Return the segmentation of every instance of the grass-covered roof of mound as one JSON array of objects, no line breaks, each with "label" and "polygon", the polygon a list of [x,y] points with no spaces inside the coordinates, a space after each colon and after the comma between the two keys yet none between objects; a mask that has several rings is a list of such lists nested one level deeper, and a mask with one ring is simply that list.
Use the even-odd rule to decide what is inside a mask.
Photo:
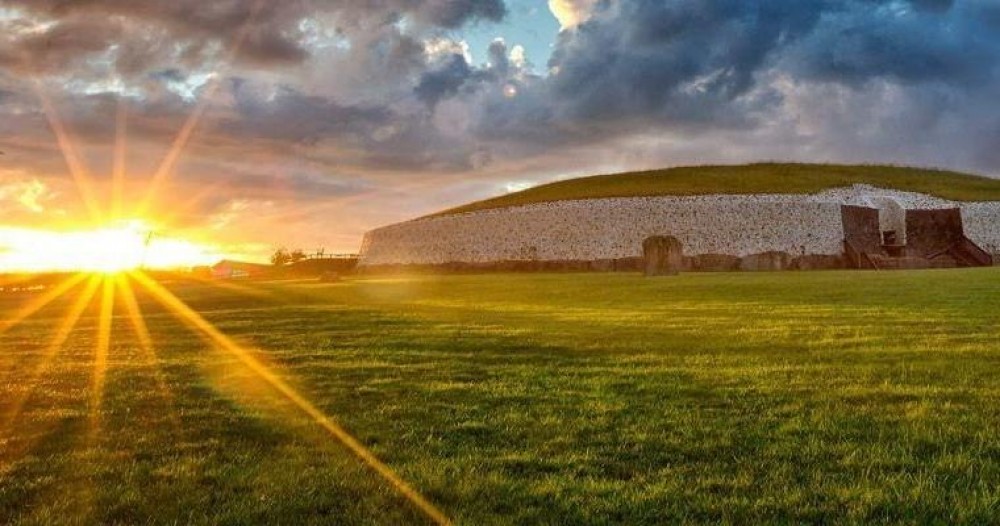
[{"label": "grass-covered roof of mound", "polygon": [[762,163],[738,166],[709,166],[687,167],[586,177],[545,184],[522,191],[472,203],[435,214],[443,215],[555,201],[620,197],[687,196],[718,194],[810,194],[833,188],[862,184],[927,194],[955,201],[1000,201],[1000,180],[980,176],[941,170],[869,165],[791,164]]}]

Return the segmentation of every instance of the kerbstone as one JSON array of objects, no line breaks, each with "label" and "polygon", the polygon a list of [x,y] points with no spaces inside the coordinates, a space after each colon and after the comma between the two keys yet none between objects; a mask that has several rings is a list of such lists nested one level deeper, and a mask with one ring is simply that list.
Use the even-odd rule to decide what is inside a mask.
[{"label": "kerbstone", "polygon": [[684,265],[683,246],[680,241],[671,236],[652,236],[643,241],[644,267],[645,275],[649,277],[656,276],[670,276],[679,274]]}]

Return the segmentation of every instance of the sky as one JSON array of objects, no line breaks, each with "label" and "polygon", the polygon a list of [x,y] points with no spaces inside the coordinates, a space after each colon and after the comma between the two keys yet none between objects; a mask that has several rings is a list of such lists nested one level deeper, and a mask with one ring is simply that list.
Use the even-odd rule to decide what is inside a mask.
[{"label": "sky", "polygon": [[89,219],[64,151],[73,144],[99,202],[111,194],[117,144],[124,144],[124,202],[139,203],[152,193],[147,214],[169,236],[212,245],[214,253],[264,257],[276,246],[355,253],[366,230],[543,182],[590,174],[681,165],[772,160],[920,165],[1000,176],[1000,1],[972,0],[285,0],[2,0],[0,8],[0,269],[15,233],[78,228]]}]

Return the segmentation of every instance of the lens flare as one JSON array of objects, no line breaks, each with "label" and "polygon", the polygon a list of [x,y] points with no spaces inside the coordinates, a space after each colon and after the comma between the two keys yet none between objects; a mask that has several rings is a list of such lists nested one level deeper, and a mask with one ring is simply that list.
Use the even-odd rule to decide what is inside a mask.
[{"label": "lens flare", "polygon": [[141,272],[134,272],[130,275],[148,292],[182,321],[219,348],[234,356],[258,376],[312,419],[385,480],[412,504],[436,524],[444,525],[452,523],[441,511],[400,477],[387,465],[382,462],[362,444],[332,419],[296,391],[278,375],[273,372],[249,351],[221,332],[196,312],[159,284]]},{"label": "lens flare", "polygon": [[[53,103],[46,94],[40,81],[34,82],[46,116],[77,189],[89,213],[92,225],[105,225],[77,232],[47,232],[29,229],[0,229],[0,241],[8,253],[13,252],[16,259],[0,262],[5,267],[32,270],[73,270],[75,274],[57,283],[0,323],[0,334],[31,317],[87,280],[60,322],[49,345],[25,382],[27,387],[0,422],[5,433],[16,423],[26,404],[101,289],[93,353],[93,376],[90,387],[87,449],[96,449],[103,425],[102,413],[114,339],[116,300],[122,305],[147,363],[158,371],[157,381],[167,399],[171,394],[158,364],[153,340],[132,287],[134,283],[202,338],[239,361],[274,392],[293,405],[383,479],[410,504],[434,524],[452,524],[446,515],[334,420],[292,387],[284,378],[272,370],[251,351],[228,337],[141,269],[145,266],[189,266],[217,260],[219,255],[192,243],[155,236],[151,223],[142,219],[122,220],[125,199],[127,111],[124,101],[119,101],[109,210],[102,210],[89,173]],[[200,124],[223,74],[216,74],[148,182],[146,192],[133,209],[135,218],[150,218],[146,214]],[[266,0],[257,0],[248,18],[233,41],[229,61],[234,60]],[[8,457],[30,451],[30,444],[0,451],[1,456]],[[93,486],[88,486],[82,498],[89,509],[93,504]],[[261,291],[243,290],[246,294],[268,295]]]}]

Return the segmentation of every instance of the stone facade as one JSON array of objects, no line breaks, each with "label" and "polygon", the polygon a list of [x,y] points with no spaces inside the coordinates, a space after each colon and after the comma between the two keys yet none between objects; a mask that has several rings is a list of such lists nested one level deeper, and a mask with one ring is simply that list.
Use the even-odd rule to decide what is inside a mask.
[{"label": "stone facade", "polygon": [[876,208],[877,203],[897,204],[903,209],[929,209],[961,207],[968,237],[991,253],[1000,254],[1000,203],[956,203],[924,195],[859,185],[810,195],[714,195],[690,197],[655,197],[613,198],[555,202],[424,218],[380,228],[366,234],[361,251],[360,266],[479,264],[512,261],[582,261],[615,260],[642,257],[642,241],[654,235],[674,235],[684,246],[685,255],[719,254],[742,257],[769,252],[783,252],[793,256],[837,256],[843,253],[844,231],[840,206],[846,204]]},{"label": "stone facade", "polygon": [[995,260],[1000,261],[1000,203],[994,202],[981,202],[979,203],[968,203],[961,206],[962,217],[966,236],[986,251],[994,255]]}]

